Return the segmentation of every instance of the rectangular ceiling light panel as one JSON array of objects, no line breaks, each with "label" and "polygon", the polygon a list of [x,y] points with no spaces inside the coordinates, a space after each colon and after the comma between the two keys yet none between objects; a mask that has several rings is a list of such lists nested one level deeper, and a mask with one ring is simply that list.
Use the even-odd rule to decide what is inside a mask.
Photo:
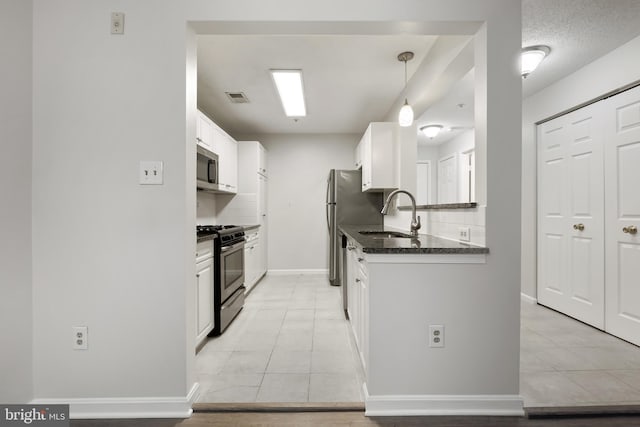
[{"label": "rectangular ceiling light panel", "polygon": [[282,103],[286,116],[291,117],[302,117],[306,116],[306,112],[304,96],[301,70],[270,70],[272,76]]}]

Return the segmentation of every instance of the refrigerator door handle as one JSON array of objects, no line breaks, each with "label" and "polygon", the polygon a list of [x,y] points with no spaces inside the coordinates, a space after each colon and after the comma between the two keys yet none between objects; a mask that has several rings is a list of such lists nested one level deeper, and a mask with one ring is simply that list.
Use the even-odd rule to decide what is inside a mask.
[{"label": "refrigerator door handle", "polygon": [[325,202],[326,208],[326,217],[327,227],[330,234],[331,231],[329,213],[330,206],[329,199],[330,186],[331,182],[330,175],[327,181],[326,194]]}]

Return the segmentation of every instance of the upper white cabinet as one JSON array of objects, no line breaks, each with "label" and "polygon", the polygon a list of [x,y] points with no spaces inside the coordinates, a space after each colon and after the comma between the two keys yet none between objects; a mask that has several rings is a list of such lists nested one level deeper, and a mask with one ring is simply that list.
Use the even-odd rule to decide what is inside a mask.
[{"label": "upper white cabinet", "polygon": [[238,189],[238,143],[222,129],[213,122],[211,132],[212,136],[211,151],[219,155],[219,181],[220,191],[231,193],[237,193]]},{"label": "upper white cabinet", "polygon": [[396,152],[396,130],[397,124],[389,122],[374,122],[369,125],[362,138],[356,151],[359,152],[362,169],[362,191],[366,191],[390,189],[398,188]]},{"label": "upper white cabinet", "polygon": [[354,159],[355,159],[354,163],[355,169],[361,169],[362,167],[362,163],[361,148],[362,150],[361,144],[358,144],[355,149],[354,152]]},{"label": "upper white cabinet", "polygon": [[196,133],[196,140],[198,144],[211,151],[213,151],[212,146],[212,132],[213,122],[205,115],[199,111],[197,112]]},{"label": "upper white cabinet", "polygon": [[198,110],[197,117],[196,139],[198,144],[218,155],[219,167],[219,174],[218,178],[219,182],[220,192],[232,193],[235,194],[238,190],[238,142],[230,136],[202,112]]}]

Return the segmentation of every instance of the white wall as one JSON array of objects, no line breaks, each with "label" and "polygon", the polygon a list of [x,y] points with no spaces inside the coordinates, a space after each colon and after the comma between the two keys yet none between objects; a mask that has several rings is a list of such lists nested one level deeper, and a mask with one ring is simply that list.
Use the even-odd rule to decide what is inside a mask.
[{"label": "white wall", "polygon": [[0,332],[2,352],[0,367],[0,403],[26,403],[32,398],[32,301],[31,246],[31,161],[32,81],[31,77],[32,55],[32,2],[28,0],[8,0],[0,2],[0,51],[2,55],[2,65],[0,69],[0,158],[0,240]]},{"label": "white wall", "polygon": [[536,217],[537,213],[536,192],[536,183],[537,153],[535,135],[536,123],[551,116],[593,99],[615,89],[640,79],[640,37],[638,37],[543,90],[523,100],[522,129],[522,260],[522,293],[532,298],[536,298]]},{"label": "white wall", "polygon": [[[204,0],[165,2],[146,0],[93,1],[75,0],[34,0],[33,41],[33,182],[33,206],[34,396],[40,401],[73,401],[73,412],[87,403],[74,398],[93,398],[93,406],[80,416],[93,416],[96,410],[108,417],[128,415],[167,416],[172,407],[178,408],[174,414],[186,415],[193,374],[194,266],[196,205],[195,182],[195,41],[187,21],[216,21],[212,28],[222,31],[310,31],[311,27],[331,32],[341,25],[363,31],[352,22],[377,22],[370,30],[385,32],[412,31],[476,34],[476,147],[480,147],[478,161],[486,170],[487,192],[479,197],[487,203],[487,242],[491,250],[488,263],[470,278],[479,298],[461,302],[460,310],[470,316],[481,313],[483,322],[468,326],[480,337],[487,329],[501,339],[483,348],[483,357],[475,359],[478,375],[467,380],[494,394],[517,394],[519,350],[520,168],[520,81],[517,71],[517,55],[520,49],[520,4],[511,0],[458,1],[421,0],[387,0],[374,4],[365,0],[298,3],[282,0],[275,2]],[[142,187],[137,184],[139,160],[164,160],[165,166],[164,186]],[[89,325],[89,351],[71,351],[71,325]],[[125,12],[125,35],[109,35],[109,16],[112,11]],[[322,193],[320,209],[308,206],[318,217],[318,233],[322,233]],[[473,354],[480,343],[468,343],[468,354]],[[257,20],[286,24],[255,25]],[[265,141],[271,155],[278,148]],[[403,22],[425,20],[424,25]],[[28,159],[18,165],[29,168]],[[514,233],[502,233],[505,226]],[[315,27],[311,21],[326,23]]]},{"label": "white wall", "polygon": [[304,135],[267,135],[238,138],[244,140],[259,140],[268,151],[269,175],[267,192],[268,196],[268,227],[269,233],[268,256],[268,268],[270,272],[277,272],[281,270],[299,270],[328,271],[328,235],[325,210],[326,184],[330,169],[353,169],[355,148],[362,135],[319,134],[315,135]]},{"label": "white wall", "polygon": [[[174,402],[177,415],[188,415],[187,395],[193,383],[189,375],[194,346],[193,319],[187,312],[191,289],[195,282],[195,203],[195,96],[187,97],[187,82],[195,95],[195,63],[187,48],[187,36],[182,2],[128,1],[36,0],[34,4],[33,33],[34,67],[33,190],[34,372],[34,395],[39,402],[58,398],[70,403],[77,417],[86,405],[75,398],[94,398],[105,406],[113,403],[102,399],[147,397],[158,405],[148,411],[170,411]],[[164,184],[160,186],[138,186],[138,172],[140,160],[160,160],[164,162]],[[88,351],[72,350],[73,325],[88,325]],[[110,13],[117,10],[125,13],[125,35],[109,34]],[[133,410],[142,411],[140,402]]]},{"label": "white wall", "polygon": [[197,198],[196,221],[198,225],[208,225],[217,224],[217,207],[216,200],[218,196],[214,193],[202,192],[197,192]]}]

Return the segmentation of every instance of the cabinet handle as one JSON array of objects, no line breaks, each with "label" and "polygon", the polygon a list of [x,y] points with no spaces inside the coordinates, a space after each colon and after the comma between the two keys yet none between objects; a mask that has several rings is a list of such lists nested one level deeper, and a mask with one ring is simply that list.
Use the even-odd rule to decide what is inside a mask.
[{"label": "cabinet handle", "polygon": [[347,250],[351,251],[355,249],[355,247],[353,246],[347,246]]},{"label": "cabinet handle", "polygon": [[580,223],[578,224],[574,224],[573,226],[574,230],[576,230],[583,231],[585,228],[584,224]]},{"label": "cabinet handle", "polygon": [[196,274],[196,278],[199,278],[200,276],[200,274]]},{"label": "cabinet handle", "polygon": [[634,225],[630,225],[632,226],[624,227],[623,230],[624,233],[633,235],[637,234],[637,227]]},{"label": "cabinet handle", "polygon": [[360,262],[364,261],[364,258],[359,257],[357,258],[358,262]]},{"label": "cabinet handle", "polygon": [[356,277],[355,282],[361,282],[361,279],[357,278]]},{"label": "cabinet handle", "polygon": [[195,139],[199,142],[202,142],[202,139],[198,137]]}]

